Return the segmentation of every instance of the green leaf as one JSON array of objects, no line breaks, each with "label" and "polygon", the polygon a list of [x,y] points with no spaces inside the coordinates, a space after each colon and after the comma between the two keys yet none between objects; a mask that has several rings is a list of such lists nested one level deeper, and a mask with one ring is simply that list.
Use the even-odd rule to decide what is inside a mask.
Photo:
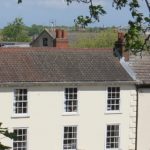
[{"label": "green leaf", "polygon": [[22,0],[18,0],[18,4],[23,2],[22,1]]}]

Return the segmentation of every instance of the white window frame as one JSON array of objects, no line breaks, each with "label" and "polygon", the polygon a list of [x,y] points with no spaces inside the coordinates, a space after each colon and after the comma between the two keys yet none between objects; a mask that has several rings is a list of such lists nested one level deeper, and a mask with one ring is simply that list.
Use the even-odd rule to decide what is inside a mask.
[{"label": "white window frame", "polygon": [[[120,150],[121,141],[120,139],[121,135],[120,137],[121,132],[120,131],[121,131],[121,127],[120,124],[112,123],[110,123],[106,125],[105,136],[105,150]],[[107,148],[107,127],[110,126],[119,126],[119,130],[118,129],[119,133],[118,140],[119,138],[118,144],[118,148]]]},{"label": "white window frame", "polygon": [[[63,115],[77,115],[78,113],[78,109],[79,105],[78,107],[79,103],[78,99],[79,95],[78,88],[76,87],[65,87],[64,90],[64,98],[63,111]],[[76,102],[76,111],[66,111],[66,101],[67,103],[66,96],[66,89],[71,89],[69,88],[73,89],[77,89],[77,92],[75,93],[77,96],[77,98],[76,99],[72,99],[72,101],[77,101]],[[69,101],[69,100],[68,99],[68,101]],[[71,101],[71,100],[70,99],[70,101]],[[72,102],[72,103],[73,103],[74,102]]]},{"label": "white window frame", "polygon": [[[121,113],[121,87],[120,86],[108,86],[106,87],[106,112],[108,115],[109,113]],[[119,109],[118,110],[111,110],[112,109],[108,110],[108,99],[111,99],[111,98],[108,98],[108,93],[110,93],[108,92],[108,88],[119,88],[120,89],[119,94],[120,95],[118,99],[119,99]],[[114,98],[114,100],[117,98]],[[112,99],[113,99],[113,98]]]},{"label": "white window frame", "polygon": [[[20,143],[24,143],[27,145],[24,147],[22,147],[22,150],[24,150],[25,147],[25,150],[29,149],[28,148],[28,128],[20,127],[16,127],[18,128],[14,128],[13,131],[14,133],[16,129],[17,130],[26,130],[26,134],[24,135],[26,135],[26,139],[24,140],[15,140],[14,138],[13,142],[13,146],[12,150],[17,150],[18,148],[19,147],[14,147],[15,142],[16,144]],[[23,134],[22,137],[23,139]]]},{"label": "white window frame", "polygon": [[[28,97],[29,93],[28,95],[28,89],[26,88],[15,88],[13,94],[13,98],[14,96],[13,101],[13,113],[12,118],[25,117],[29,117],[28,110],[29,112],[28,105],[28,101],[29,95]],[[24,113],[25,112],[18,113],[17,114],[15,108],[16,110],[16,106],[15,106],[17,101],[16,101],[15,97],[16,99],[16,92],[15,94],[16,90],[27,90],[27,94],[25,96],[27,97],[27,100],[23,100],[19,102],[21,103],[25,103],[26,101],[26,112]],[[24,95],[22,94],[21,96],[23,97]],[[23,105],[22,108],[23,110]]]},{"label": "white window frame", "polygon": [[[77,150],[78,148],[77,149],[78,145],[78,126],[76,125],[67,125],[63,126],[63,141],[62,145],[63,143],[63,148],[61,149],[66,150]],[[71,127],[75,127],[76,129],[76,137],[74,138],[76,141],[76,148],[74,149],[70,148],[72,149],[64,149],[64,144],[65,136],[64,138],[65,132],[65,127],[69,127],[67,128]],[[73,131],[72,133],[74,133]],[[69,141],[69,138],[68,139]],[[67,139],[66,138],[66,140],[67,140]]]}]

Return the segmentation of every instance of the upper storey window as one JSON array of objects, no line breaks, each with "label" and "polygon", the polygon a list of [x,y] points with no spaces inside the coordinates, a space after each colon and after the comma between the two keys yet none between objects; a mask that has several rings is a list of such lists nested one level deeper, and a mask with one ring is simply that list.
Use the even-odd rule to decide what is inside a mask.
[{"label": "upper storey window", "polygon": [[27,89],[15,89],[14,92],[14,114],[27,114],[28,112],[28,107],[27,109],[28,105],[28,101],[27,98],[28,100],[27,93]]},{"label": "upper storey window", "polygon": [[65,102],[64,108],[65,112],[77,112],[78,108],[77,92],[77,88],[65,88],[65,100],[64,104]]},{"label": "upper storey window", "polygon": [[120,109],[120,87],[108,87],[107,92],[107,111],[119,111]]}]

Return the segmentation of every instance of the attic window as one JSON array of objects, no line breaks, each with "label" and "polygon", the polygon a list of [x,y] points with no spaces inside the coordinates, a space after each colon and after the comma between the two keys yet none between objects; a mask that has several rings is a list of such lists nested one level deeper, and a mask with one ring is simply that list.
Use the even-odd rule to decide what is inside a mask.
[{"label": "attic window", "polygon": [[47,38],[43,38],[43,46],[48,46],[48,39]]}]

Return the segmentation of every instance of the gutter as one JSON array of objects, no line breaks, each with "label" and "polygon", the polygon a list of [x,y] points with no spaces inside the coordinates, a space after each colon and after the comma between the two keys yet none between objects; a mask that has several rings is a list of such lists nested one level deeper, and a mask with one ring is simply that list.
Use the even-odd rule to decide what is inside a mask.
[{"label": "gutter", "polygon": [[84,81],[75,82],[71,81],[73,82],[10,82],[0,83],[0,87],[12,87],[17,86],[21,87],[30,86],[47,86],[51,85],[55,86],[66,85],[76,86],[81,85],[97,85],[95,86],[102,85],[108,85],[106,84],[113,85],[120,84],[129,85],[127,84],[133,85],[137,84],[137,81],[95,81],[89,82],[91,81],[86,81],[82,82]]}]

